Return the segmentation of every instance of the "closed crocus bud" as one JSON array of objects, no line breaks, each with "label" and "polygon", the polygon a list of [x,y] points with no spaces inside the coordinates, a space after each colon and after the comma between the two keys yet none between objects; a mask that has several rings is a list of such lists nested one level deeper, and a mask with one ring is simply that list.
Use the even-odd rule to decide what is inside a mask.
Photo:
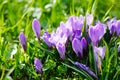
[{"label": "closed crocus bud", "polygon": [[34,64],[36,72],[40,73],[41,75],[43,73],[42,69],[42,65],[41,61],[37,58],[34,59]]},{"label": "closed crocus bud", "polygon": [[118,47],[118,56],[120,56],[120,44]]},{"label": "closed crocus bud", "polygon": [[59,41],[56,45],[56,47],[59,53],[60,57],[64,62],[65,59],[65,53],[66,49],[65,51],[65,45],[63,43],[59,43]]},{"label": "closed crocus bud", "polygon": [[96,75],[90,68],[83,64],[78,62],[75,62],[74,64],[88,73],[95,78],[98,79],[98,77]]},{"label": "closed crocus bud", "polygon": [[104,47],[94,47],[94,54],[97,65],[98,69],[98,71],[100,71],[101,65],[101,59],[104,59],[105,54],[106,50],[106,49],[105,45]]},{"label": "closed crocus bud", "polygon": [[36,19],[34,19],[32,23],[32,28],[35,34],[38,39],[39,41],[40,39],[40,24],[38,20]]},{"label": "closed crocus bud", "polygon": [[47,33],[49,32],[44,32],[43,39],[46,44],[50,47],[52,46],[52,43],[48,40],[51,38],[51,34]]},{"label": "closed crocus bud", "polygon": [[116,31],[118,37],[120,34],[120,20],[118,20],[116,24]]},{"label": "closed crocus bud", "polygon": [[83,48],[80,40],[76,38],[74,38],[72,42],[72,47],[77,56],[81,59],[83,58]]},{"label": "closed crocus bud", "polygon": [[90,26],[89,30],[89,34],[90,38],[91,39],[94,46],[97,46],[99,41],[100,39],[101,41],[101,39],[104,35],[106,33],[106,29],[105,25],[99,22],[94,26]]},{"label": "closed crocus bud", "polygon": [[93,21],[93,15],[91,14],[87,14],[86,17],[86,23],[87,25],[91,25]]},{"label": "closed crocus bud", "polygon": [[26,38],[24,34],[23,33],[22,31],[19,35],[19,40],[25,52],[26,52]]}]

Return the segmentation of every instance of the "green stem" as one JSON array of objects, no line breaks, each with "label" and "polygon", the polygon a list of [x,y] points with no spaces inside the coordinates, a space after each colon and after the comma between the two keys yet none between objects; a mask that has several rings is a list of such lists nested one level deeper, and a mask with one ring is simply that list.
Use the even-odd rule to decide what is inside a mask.
[{"label": "green stem", "polygon": [[2,70],[2,72],[1,79],[0,80],[4,80],[3,79],[5,71],[4,67]]}]

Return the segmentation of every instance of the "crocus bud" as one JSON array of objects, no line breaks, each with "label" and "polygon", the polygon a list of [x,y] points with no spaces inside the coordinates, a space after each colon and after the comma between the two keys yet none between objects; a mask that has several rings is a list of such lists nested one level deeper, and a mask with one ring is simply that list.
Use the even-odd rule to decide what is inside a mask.
[{"label": "crocus bud", "polygon": [[39,41],[40,39],[40,24],[38,20],[36,19],[34,19],[32,23],[32,28],[35,34],[38,39]]},{"label": "crocus bud", "polygon": [[37,58],[34,59],[34,64],[36,72],[40,73],[41,75],[43,73],[42,69],[42,65],[41,61]]},{"label": "crocus bud", "polygon": [[98,41],[101,40],[101,39],[104,35],[106,33],[106,29],[105,25],[99,22],[94,26],[90,26],[89,31],[89,35],[91,39],[94,46],[97,46],[98,45]]},{"label": "crocus bud", "polygon": [[87,14],[86,17],[86,23],[87,25],[91,25],[93,21],[93,15],[91,14]]},{"label": "crocus bud", "polygon": [[26,38],[24,34],[23,33],[22,31],[19,35],[19,40],[25,52],[26,52]]},{"label": "crocus bud", "polygon": [[118,56],[120,56],[120,44],[118,47]]},{"label": "crocus bud", "polygon": [[61,43],[58,42],[56,45],[56,47],[59,53],[60,57],[64,62],[65,58],[65,45]]},{"label": "crocus bud", "polygon": [[106,49],[105,45],[104,47],[94,47],[94,54],[97,65],[98,69],[98,71],[100,71],[101,63],[101,59],[105,59],[104,58],[105,55]]},{"label": "crocus bud", "polygon": [[83,58],[83,48],[80,40],[76,38],[74,38],[72,42],[72,47],[74,51],[79,58]]},{"label": "crocus bud", "polygon": [[120,34],[120,20],[118,20],[116,24],[116,31],[118,37]]},{"label": "crocus bud", "polygon": [[88,73],[92,76],[97,79],[98,78],[95,74],[90,68],[83,64],[78,62],[75,62],[74,64]]}]

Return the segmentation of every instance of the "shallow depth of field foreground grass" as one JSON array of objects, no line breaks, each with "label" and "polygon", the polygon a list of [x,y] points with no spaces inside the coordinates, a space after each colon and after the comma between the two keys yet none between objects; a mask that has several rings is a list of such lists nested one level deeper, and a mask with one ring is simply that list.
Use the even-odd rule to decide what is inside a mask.
[{"label": "shallow depth of field foreground grass", "polygon": [[[120,80],[120,22],[120,0],[0,0],[0,80],[64,80],[62,79],[69,80]],[[92,23],[87,25],[87,16],[88,12],[93,17],[88,21]],[[44,37],[48,40],[50,45],[46,44]],[[73,20],[77,20],[80,15],[84,16],[77,21],[79,22]],[[82,29],[78,29],[80,22],[82,25]],[[61,35],[66,37],[62,38],[57,35],[61,33]],[[39,33],[40,31],[40,36],[36,36],[35,33]],[[52,43],[52,40],[57,40],[55,44]],[[48,37],[47,31],[49,33],[51,40]],[[95,29],[89,26],[96,27],[100,27]],[[78,30],[73,30],[73,25],[76,29]],[[20,39],[20,33],[22,33],[22,37]],[[73,31],[70,32],[70,26]],[[39,31],[39,27],[42,29]],[[54,34],[53,36],[53,32],[57,32]],[[65,33],[70,33],[69,35]],[[99,39],[96,41],[97,37]],[[37,25],[40,23],[40,26]],[[59,28],[62,26],[62,29]],[[33,28],[37,27],[37,29]],[[61,43],[57,43],[61,41]],[[24,42],[25,44],[23,48]],[[23,39],[26,38],[26,42],[25,39]],[[69,22],[70,19],[70,24]],[[82,22],[83,19],[83,24]],[[101,27],[98,26],[103,26]]]}]

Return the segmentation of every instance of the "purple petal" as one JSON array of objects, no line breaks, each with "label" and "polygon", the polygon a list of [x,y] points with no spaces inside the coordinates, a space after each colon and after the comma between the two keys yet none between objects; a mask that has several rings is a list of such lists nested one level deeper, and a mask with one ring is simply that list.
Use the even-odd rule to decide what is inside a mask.
[{"label": "purple petal", "polygon": [[[105,45],[104,47],[97,47],[99,48],[95,47],[94,48],[94,54],[97,65],[99,71],[100,70],[101,64],[101,60],[102,58],[103,60],[105,55],[106,49]],[[101,59],[100,59],[100,58],[101,58]]]},{"label": "purple petal", "polygon": [[38,39],[39,41],[40,39],[40,24],[38,20],[36,19],[34,19],[32,23],[32,28],[35,34]]},{"label": "purple petal", "polygon": [[81,43],[79,39],[75,38],[74,38],[72,42],[72,47],[74,51],[78,57],[83,58],[83,48]]},{"label": "purple petal", "polygon": [[37,58],[34,59],[34,65],[37,73],[38,71],[41,75],[43,73],[42,69],[42,65],[41,61]]},{"label": "purple petal", "polygon": [[70,19],[73,31],[78,30],[82,30],[82,28],[84,24],[84,18],[85,17],[81,16],[79,18],[75,16],[71,16]]},{"label": "purple petal", "polygon": [[61,43],[57,43],[56,47],[59,53],[60,57],[64,62],[65,59],[65,45]]},{"label": "purple petal", "polygon": [[23,33],[22,31],[19,35],[19,40],[25,52],[26,52],[26,38],[24,34]]},{"label": "purple petal", "polygon": [[116,22],[117,24],[116,18],[114,18],[110,20],[107,22],[108,27],[110,31],[110,34],[113,34],[115,32],[116,28]]},{"label": "purple petal", "polygon": [[72,40],[75,38],[81,39],[81,31],[79,30],[75,30],[72,35]]},{"label": "purple petal", "polygon": [[80,68],[84,70],[88,73],[95,78],[97,78],[96,74],[88,67],[85,65],[78,62],[73,63]]},{"label": "purple petal", "polygon": [[49,39],[51,36],[52,35],[47,32],[44,32],[43,39],[46,44],[50,47],[52,46],[51,41],[50,43]]},{"label": "purple petal", "polygon": [[85,49],[86,51],[87,46],[87,42],[85,38],[83,37],[81,40],[81,42],[84,50]]},{"label": "purple petal", "polygon": [[87,14],[86,17],[86,23],[87,25],[91,25],[93,21],[93,15],[91,14]]},{"label": "purple petal", "polygon": [[116,31],[118,37],[120,34],[120,20],[118,20],[116,26]]}]

